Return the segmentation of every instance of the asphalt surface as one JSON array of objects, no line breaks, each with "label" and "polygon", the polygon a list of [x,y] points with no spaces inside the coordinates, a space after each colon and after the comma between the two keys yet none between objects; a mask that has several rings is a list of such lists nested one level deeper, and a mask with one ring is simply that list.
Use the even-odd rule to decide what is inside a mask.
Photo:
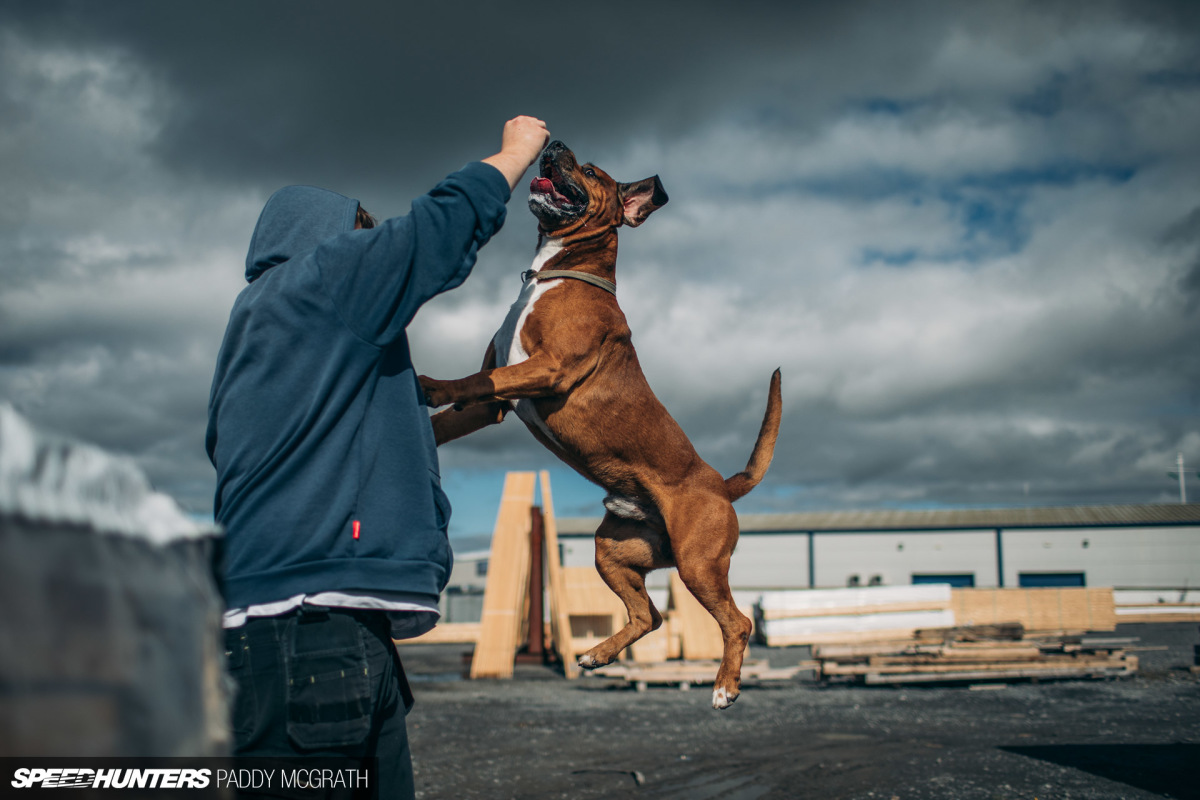
[{"label": "asphalt surface", "polygon": [[[521,665],[512,681],[462,681],[464,645],[407,646],[400,650],[418,701],[408,720],[419,799],[426,800],[485,798],[651,798],[669,800],[771,800],[782,798],[941,800],[985,800],[1085,798],[1200,798],[1200,679],[1190,670],[1200,625],[1181,624],[1122,626],[1114,636],[1137,636],[1142,672],[1131,679],[990,686],[890,687],[826,686],[803,680],[746,687],[737,703],[724,713],[710,709],[710,689],[651,688],[641,692],[607,679],[566,680],[551,667]],[[802,647],[782,650],[755,647],[750,655],[784,667],[808,655]]]}]

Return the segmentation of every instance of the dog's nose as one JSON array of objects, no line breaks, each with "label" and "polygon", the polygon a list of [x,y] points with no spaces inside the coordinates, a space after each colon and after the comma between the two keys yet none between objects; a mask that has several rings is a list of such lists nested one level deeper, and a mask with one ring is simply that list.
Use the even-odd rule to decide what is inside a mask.
[{"label": "dog's nose", "polygon": [[553,156],[560,152],[568,149],[566,145],[560,140],[554,140],[545,148],[544,153]]}]

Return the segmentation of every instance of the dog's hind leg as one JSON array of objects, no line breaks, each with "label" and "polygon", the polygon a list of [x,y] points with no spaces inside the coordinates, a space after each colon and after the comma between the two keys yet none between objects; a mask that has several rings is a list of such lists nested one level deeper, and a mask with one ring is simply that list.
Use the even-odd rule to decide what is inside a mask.
[{"label": "dog's hind leg", "polygon": [[679,575],[686,587],[719,624],[723,640],[723,656],[714,685],[712,704],[717,710],[729,707],[740,694],[741,668],[753,623],[736,607],[728,581],[728,573],[732,552],[738,536],[737,520],[731,506],[725,501],[708,503],[697,501],[691,507],[686,520],[669,520],[668,525],[674,523],[671,534]]},{"label": "dog's hind leg", "polygon": [[643,522],[621,518],[609,512],[596,532],[596,567],[603,580],[624,603],[630,620],[620,631],[580,656],[578,662],[582,668],[592,669],[612,663],[625,648],[662,624],[662,618],[646,591],[645,576],[650,570],[672,565],[666,534]]}]

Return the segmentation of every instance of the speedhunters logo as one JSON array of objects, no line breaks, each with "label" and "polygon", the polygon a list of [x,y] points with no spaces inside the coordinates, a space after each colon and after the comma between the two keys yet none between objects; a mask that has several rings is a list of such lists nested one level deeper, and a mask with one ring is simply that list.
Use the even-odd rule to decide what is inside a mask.
[{"label": "speedhunters logo", "polygon": [[213,772],[208,769],[102,769],[80,768],[18,768],[13,774],[12,787],[18,789],[40,788],[45,789],[79,788],[146,789],[208,789]]},{"label": "speedhunters logo", "polygon": [[0,798],[54,797],[56,789],[75,800],[120,800],[125,797],[161,800],[232,800],[248,792],[258,795],[304,797],[332,792],[356,796],[372,796],[376,792],[377,760],[373,758],[354,759],[313,757],[249,758],[210,757],[188,758],[35,758],[0,757]]}]

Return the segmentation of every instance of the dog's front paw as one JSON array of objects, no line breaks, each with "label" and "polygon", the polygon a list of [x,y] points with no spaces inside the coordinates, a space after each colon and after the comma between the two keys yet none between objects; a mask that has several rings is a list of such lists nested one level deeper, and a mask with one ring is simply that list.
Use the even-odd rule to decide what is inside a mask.
[{"label": "dog's front paw", "polygon": [[578,664],[582,669],[592,670],[604,665],[592,655],[588,654],[583,654],[578,659]]},{"label": "dog's front paw", "polygon": [[426,405],[434,408],[449,404],[451,401],[449,394],[445,387],[447,382],[434,379],[422,375],[417,377],[423,392]]}]

